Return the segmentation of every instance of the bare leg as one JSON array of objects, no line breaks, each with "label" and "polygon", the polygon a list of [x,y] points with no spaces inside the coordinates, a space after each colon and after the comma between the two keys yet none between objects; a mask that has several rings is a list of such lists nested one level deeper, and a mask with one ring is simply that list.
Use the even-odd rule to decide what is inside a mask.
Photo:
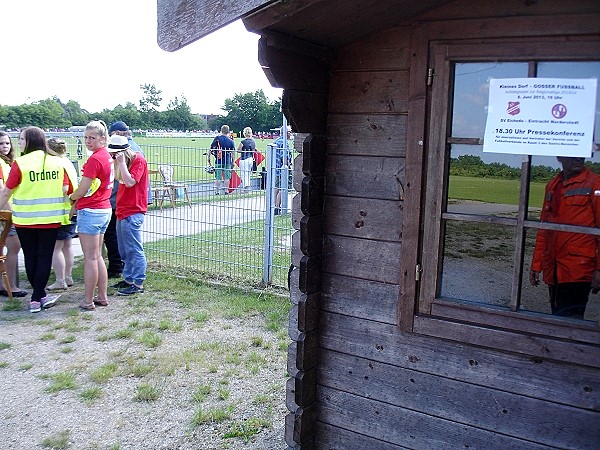
[{"label": "bare leg", "polygon": [[55,244],[52,261],[53,269],[54,267],[55,276],[57,281],[64,280],[65,276],[65,260],[63,252],[64,240],[57,240]]},{"label": "bare leg", "polygon": [[63,245],[62,252],[64,257],[65,263],[65,269],[64,274],[66,278],[72,278],[72,271],[74,263],[74,256],[72,244],[72,239],[67,239],[63,241]]},{"label": "bare leg", "polygon": [[89,305],[93,303],[95,289],[97,285],[99,289],[99,300],[106,300],[107,296],[107,272],[101,249],[102,249],[103,235],[90,235],[80,233],[79,237],[84,257],[84,287],[85,297],[84,304]]},{"label": "bare leg", "polygon": [[6,240],[7,253],[6,260],[6,269],[8,278],[11,285],[11,291],[14,292],[19,291],[16,282],[17,278],[18,258],[18,254],[21,248],[20,242],[17,235],[9,236]]},{"label": "bare leg", "polygon": [[[97,283],[98,289],[98,300],[101,302],[107,302],[108,275],[107,270],[103,256],[100,251],[100,257],[97,261],[98,279]],[[99,245],[102,249],[102,244],[104,240],[104,234],[99,235]]]}]

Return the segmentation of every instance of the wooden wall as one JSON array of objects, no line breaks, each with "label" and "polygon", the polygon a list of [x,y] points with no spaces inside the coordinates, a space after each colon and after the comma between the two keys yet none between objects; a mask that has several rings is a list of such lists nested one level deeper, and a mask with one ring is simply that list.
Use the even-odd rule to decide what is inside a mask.
[{"label": "wooden wall", "polygon": [[327,147],[322,228],[323,242],[319,324],[319,362],[317,368],[316,448],[345,450],[350,449],[447,448],[530,449],[554,447],[587,449],[600,448],[600,371],[591,368],[527,357],[400,331],[397,314],[400,288],[399,262],[402,251],[402,222],[412,212],[404,210],[405,169],[407,145],[411,27],[394,28],[339,50],[331,71],[329,89]]}]

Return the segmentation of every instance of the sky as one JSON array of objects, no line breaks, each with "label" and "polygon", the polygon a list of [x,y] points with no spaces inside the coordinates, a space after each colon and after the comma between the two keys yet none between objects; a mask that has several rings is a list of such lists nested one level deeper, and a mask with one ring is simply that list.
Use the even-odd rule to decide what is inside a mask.
[{"label": "sky", "polygon": [[139,85],[152,84],[161,91],[163,100],[160,110],[165,110],[170,100],[185,97],[192,113],[207,114],[219,114],[226,98],[262,89],[271,102],[282,96],[282,90],[271,86],[258,62],[258,35],[248,32],[239,20],[175,52],[165,52],[157,45],[157,0],[104,0],[100,1],[78,0],[9,0],[2,3],[2,21],[0,29],[4,57],[9,59],[10,64],[4,65],[1,77],[0,104],[12,106],[34,102],[56,96],[64,103],[73,99],[89,112],[97,112],[130,102],[138,105],[143,93]]}]

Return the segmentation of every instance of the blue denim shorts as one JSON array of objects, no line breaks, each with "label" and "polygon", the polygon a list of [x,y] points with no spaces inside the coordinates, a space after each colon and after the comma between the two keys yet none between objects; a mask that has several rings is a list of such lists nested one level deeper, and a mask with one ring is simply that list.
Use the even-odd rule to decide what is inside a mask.
[{"label": "blue denim shorts", "polygon": [[103,210],[105,209],[93,210],[82,209],[84,210],[78,210],[77,217],[77,232],[81,234],[96,235],[104,234],[110,221],[112,213],[111,209]]},{"label": "blue denim shorts", "polygon": [[76,235],[76,223],[72,223],[68,225],[63,225],[59,228],[57,236],[57,240],[62,240],[73,239]]}]

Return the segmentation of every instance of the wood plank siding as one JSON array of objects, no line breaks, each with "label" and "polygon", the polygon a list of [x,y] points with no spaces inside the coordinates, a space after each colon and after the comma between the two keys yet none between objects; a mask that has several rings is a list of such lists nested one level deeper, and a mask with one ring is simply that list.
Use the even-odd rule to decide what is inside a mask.
[{"label": "wood plank siding", "polygon": [[[439,257],[425,242],[436,242],[441,233],[438,213],[444,200],[442,182],[448,169],[443,159],[432,157],[433,152],[445,155],[451,86],[433,80],[451,80],[451,62],[479,62],[487,47],[502,41],[502,50],[488,59],[529,61],[554,46],[548,60],[569,60],[566,44],[580,43],[580,55],[593,55],[600,37],[600,2],[596,0],[464,0],[380,1],[315,0],[264,1],[246,0],[236,7],[249,30],[259,33],[259,61],[272,85],[285,88],[281,106],[294,132],[300,155],[295,161],[294,187],[302,193],[293,199],[292,221],[294,229],[291,271],[288,370],[285,440],[289,450],[440,449],[600,449],[600,328],[594,324],[575,324],[545,315],[523,314],[507,325],[518,312],[436,299],[435,283],[417,280],[421,261]],[[179,6],[185,20],[201,20],[192,0],[159,0],[159,5]],[[162,35],[168,48],[178,47],[181,31]],[[191,40],[211,27],[203,23],[192,26]],[[435,259],[430,276],[439,270]],[[207,2],[210,8],[224,2]]]},{"label": "wood plank siding", "polygon": [[[330,70],[323,220],[323,255],[320,293],[319,340],[320,350],[317,376],[315,448],[339,449],[454,448],[593,448],[600,445],[600,372],[591,361],[600,361],[600,348],[586,330],[573,331],[571,336],[581,336],[583,342],[573,342],[564,330],[564,341],[543,336],[527,337],[531,344],[518,354],[511,351],[512,334],[527,335],[528,324],[522,324],[523,331],[483,333],[474,325],[467,326],[461,320],[436,322],[417,318],[414,332],[400,332],[401,314],[411,314],[415,295],[414,266],[401,266],[402,252],[416,253],[419,241],[420,214],[421,182],[425,161],[422,156],[426,117],[426,81],[428,24],[394,27],[339,49]],[[455,23],[462,34],[477,34],[479,25],[465,1],[443,10],[458,19],[463,11],[469,10],[469,21]],[[510,2],[504,9],[495,3],[500,10],[524,12],[523,2]],[[434,32],[447,39],[447,27],[433,23]],[[432,11],[427,14],[428,20],[443,19]],[[566,12],[553,1],[551,8]],[[432,99],[433,110],[441,99]],[[492,20],[496,29],[502,26]]]}]

